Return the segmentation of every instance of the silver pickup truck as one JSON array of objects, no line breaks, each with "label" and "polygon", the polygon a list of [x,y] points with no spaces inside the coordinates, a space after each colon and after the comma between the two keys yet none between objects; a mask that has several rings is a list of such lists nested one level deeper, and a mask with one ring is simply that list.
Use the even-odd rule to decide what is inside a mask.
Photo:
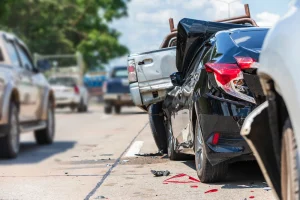
[{"label": "silver pickup truck", "polygon": [[131,96],[135,105],[148,111],[149,115],[149,121],[153,136],[159,151],[167,152],[167,137],[165,132],[164,119],[162,112],[162,102],[166,97],[168,92],[174,88],[170,78],[170,75],[177,71],[176,64],[176,47],[177,31],[174,27],[173,19],[169,19],[171,33],[168,34],[164,39],[158,50],[141,53],[131,54],[128,58],[128,77]]},{"label": "silver pickup truck", "polygon": [[19,151],[20,141],[20,132],[26,132],[33,131],[38,144],[49,144],[53,142],[54,134],[55,130],[54,111],[55,102],[54,98],[54,94],[49,85],[47,80],[41,72],[42,69],[45,69],[47,62],[43,62],[39,64],[40,70],[33,63],[32,57],[24,43],[15,36],[11,34],[3,32],[0,32],[0,157],[12,158],[16,157]]}]

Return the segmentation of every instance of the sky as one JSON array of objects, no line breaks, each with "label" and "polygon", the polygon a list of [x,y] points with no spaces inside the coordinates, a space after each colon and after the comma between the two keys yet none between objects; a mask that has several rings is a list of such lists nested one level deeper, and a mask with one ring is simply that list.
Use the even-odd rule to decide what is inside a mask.
[{"label": "sky", "polygon": [[[265,26],[270,27],[274,25],[278,19],[286,13],[289,7],[290,0],[131,0],[128,4],[128,17],[117,20],[115,20],[111,26],[116,29],[121,33],[120,42],[128,47],[131,54],[132,53],[143,52],[158,49],[165,36],[170,32],[168,20],[170,17],[174,18],[175,28],[182,17],[183,18],[190,18],[204,20],[214,20],[226,18],[228,17],[228,3],[230,3],[230,16],[232,17],[242,15],[244,14],[244,4],[249,4],[250,8],[251,16],[257,23],[260,26]],[[120,58],[112,60],[108,66],[127,65],[127,56],[125,56]]]}]

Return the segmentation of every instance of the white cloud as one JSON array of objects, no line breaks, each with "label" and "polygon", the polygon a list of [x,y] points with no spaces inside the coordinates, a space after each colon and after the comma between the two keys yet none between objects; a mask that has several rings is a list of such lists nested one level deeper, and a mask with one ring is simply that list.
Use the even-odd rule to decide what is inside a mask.
[{"label": "white cloud", "polygon": [[257,21],[257,23],[259,26],[268,27],[272,26],[279,20],[280,16],[279,15],[267,12],[263,12],[256,15]]},{"label": "white cloud", "polygon": [[160,10],[152,12],[138,12],[136,15],[136,20],[139,22],[150,23],[154,23],[159,24],[168,25],[168,19],[172,17],[177,19],[180,18],[181,15],[177,10],[173,9],[163,9],[165,10]]}]

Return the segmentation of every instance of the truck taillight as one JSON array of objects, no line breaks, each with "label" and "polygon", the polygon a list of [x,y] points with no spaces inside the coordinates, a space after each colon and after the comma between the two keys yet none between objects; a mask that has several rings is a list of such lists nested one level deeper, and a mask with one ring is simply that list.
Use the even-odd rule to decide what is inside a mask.
[{"label": "truck taillight", "polygon": [[215,79],[219,87],[225,92],[230,95],[249,102],[256,104],[256,102],[254,98],[249,94],[249,90],[245,83],[244,82],[243,74],[240,67],[236,64],[220,63],[206,63],[205,65],[206,71],[210,73],[214,73]]},{"label": "truck taillight", "polygon": [[129,83],[137,82],[137,77],[135,64],[133,60],[129,60],[128,63],[128,68],[127,66],[128,73],[128,77]]},{"label": "truck taillight", "polygon": [[77,94],[79,94],[79,88],[76,84],[74,87],[74,92]]}]

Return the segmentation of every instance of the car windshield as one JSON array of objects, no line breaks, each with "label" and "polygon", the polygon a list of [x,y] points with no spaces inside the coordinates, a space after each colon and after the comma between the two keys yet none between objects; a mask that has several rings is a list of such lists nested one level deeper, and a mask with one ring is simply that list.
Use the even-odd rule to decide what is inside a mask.
[{"label": "car windshield", "polygon": [[49,79],[49,83],[52,85],[57,85],[72,86],[76,85],[76,79],[71,77],[54,77],[56,78],[51,78]]},{"label": "car windshield", "polygon": [[115,78],[127,78],[128,77],[128,73],[126,68],[121,68],[119,69],[115,69],[112,74],[112,77]]},{"label": "car windshield", "polygon": [[240,46],[251,49],[261,49],[263,44],[263,42],[268,31],[268,29],[263,29],[265,30],[255,30],[247,31],[233,32],[231,35],[231,37],[235,43],[239,46]]}]

